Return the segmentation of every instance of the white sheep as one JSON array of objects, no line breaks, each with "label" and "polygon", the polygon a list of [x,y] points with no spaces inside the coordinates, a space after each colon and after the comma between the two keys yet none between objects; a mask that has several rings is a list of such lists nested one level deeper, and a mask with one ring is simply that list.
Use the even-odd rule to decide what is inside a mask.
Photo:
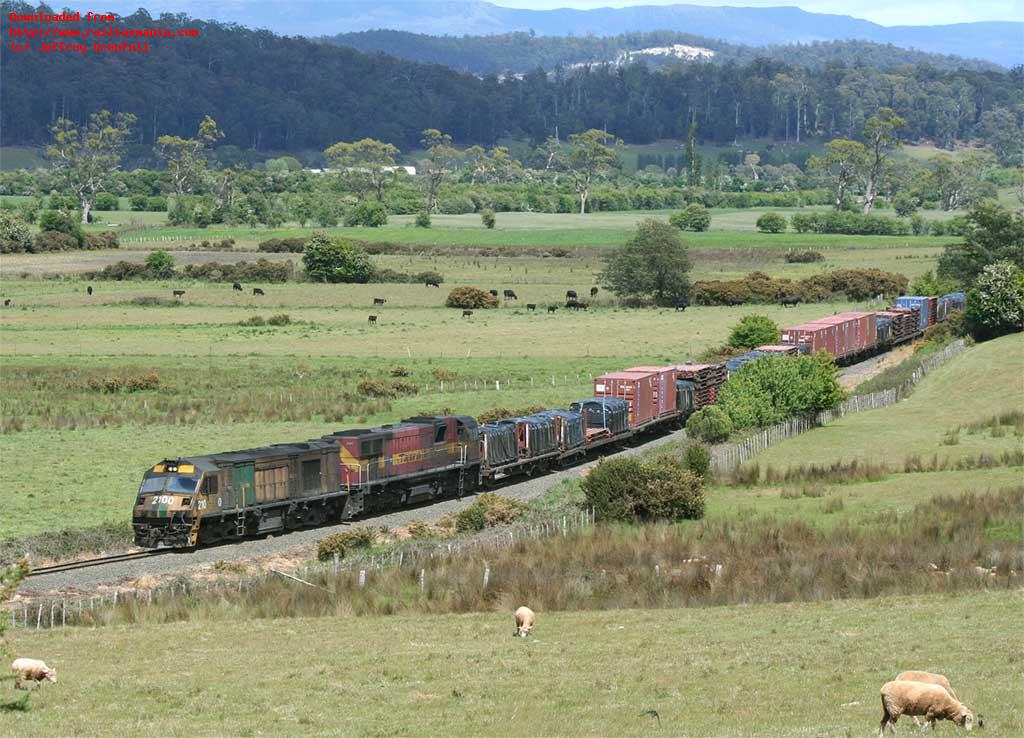
[{"label": "white sheep", "polygon": [[889,681],[881,688],[880,693],[883,710],[879,734],[882,738],[887,724],[895,733],[895,724],[901,715],[925,717],[925,725],[931,724],[933,730],[938,719],[947,719],[969,730],[973,728],[973,715],[968,708],[952,696],[942,686],[920,682],[906,681]]},{"label": "white sheep", "polygon": [[[910,681],[934,684],[941,686],[955,699],[959,699],[952,688],[948,679],[944,675],[932,673],[924,671],[912,671],[903,671],[895,677],[894,681]],[[920,726],[920,719],[916,716],[912,716],[916,726]]]},{"label": "white sheep", "polygon": [[514,632],[514,636],[525,637],[529,635],[535,623],[535,613],[529,608],[525,606],[521,606],[515,612],[516,631]]},{"label": "white sheep", "polygon": [[16,658],[11,665],[11,671],[16,673],[15,682],[15,688],[20,690],[23,680],[40,682],[46,680],[56,684],[57,680],[56,668],[49,668],[42,660],[27,658]]}]

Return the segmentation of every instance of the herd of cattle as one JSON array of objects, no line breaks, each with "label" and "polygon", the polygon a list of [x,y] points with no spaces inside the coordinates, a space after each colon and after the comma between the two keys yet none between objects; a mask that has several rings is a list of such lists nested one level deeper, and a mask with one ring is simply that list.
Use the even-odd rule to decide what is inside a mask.
[{"label": "herd of cattle", "polygon": [[[896,733],[896,723],[901,716],[912,717],[917,726],[934,728],[938,720],[948,720],[970,731],[975,723],[972,711],[959,700],[949,681],[944,675],[922,671],[905,671],[883,685],[880,691],[883,713],[880,725],[879,737],[883,737],[887,726]],[[57,682],[56,669],[48,667],[42,660],[28,658],[16,658],[10,667],[15,676],[15,688],[22,689],[22,682]],[[532,634],[536,621],[536,613],[528,607],[522,606],[514,611],[515,629],[513,633],[515,637],[526,638]],[[978,728],[984,727],[983,719],[979,715]],[[644,715],[658,716],[656,711],[650,711]],[[924,718],[924,725],[920,723],[919,718]]]}]

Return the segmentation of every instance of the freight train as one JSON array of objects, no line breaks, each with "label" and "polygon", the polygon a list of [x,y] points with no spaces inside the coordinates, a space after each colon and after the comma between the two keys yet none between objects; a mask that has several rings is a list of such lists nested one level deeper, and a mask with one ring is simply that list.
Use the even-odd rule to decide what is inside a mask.
[{"label": "freight train", "polygon": [[886,311],[842,313],[784,329],[780,344],[763,346],[725,363],[635,367],[594,378],[594,395],[568,407],[479,425],[472,417],[455,415],[411,417],[399,423],[367,429],[340,430],[306,442],[278,444],[249,450],[163,460],[146,471],[132,511],[136,545],[148,548],[184,548],[332,523],[441,498],[460,497],[509,478],[538,474],[572,463],[595,450],[641,435],[682,425],[694,411],[716,401],[719,387],[740,367],[763,356],[828,351],[840,363],[848,363],[921,336],[928,327],[964,307],[963,292],[936,297],[901,297]]}]

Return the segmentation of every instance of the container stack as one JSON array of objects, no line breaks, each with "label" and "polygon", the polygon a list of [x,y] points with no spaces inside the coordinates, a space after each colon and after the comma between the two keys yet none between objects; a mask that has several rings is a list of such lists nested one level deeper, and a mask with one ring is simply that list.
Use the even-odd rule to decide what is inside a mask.
[{"label": "container stack", "polygon": [[654,382],[653,390],[654,394],[652,399],[654,418],[676,413],[675,366],[660,367],[652,366],[639,366],[627,369],[626,372],[641,373],[652,375]]},{"label": "container stack", "polygon": [[641,427],[653,421],[657,415],[658,374],[654,372],[646,371],[640,372],[621,371],[608,373],[594,379],[594,397],[607,397],[625,400],[629,406],[629,423],[632,428]]},{"label": "container stack", "polygon": [[929,322],[932,317],[930,303],[933,298],[922,296],[902,296],[897,298],[897,307],[914,309],[915,308],[919,311],[918,318],[918,332],[924,332],[931,323]]},{"label": "container stack", "polygon": [[717,402],[717,389],[727,380],[728,372],[724,364],[685,364],[676,367],[676,378],[692,382],[695,388],[694,393],[694,403],[697,408]]}]

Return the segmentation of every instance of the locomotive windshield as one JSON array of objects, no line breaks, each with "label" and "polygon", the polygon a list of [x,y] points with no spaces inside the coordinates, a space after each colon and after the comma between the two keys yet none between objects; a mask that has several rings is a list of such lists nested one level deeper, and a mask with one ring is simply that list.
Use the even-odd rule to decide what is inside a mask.
[{"label": "locomotive windshield", "polygon": [[139,492],[141,494],[168,492],[186,492],[191,493],[195,491],[198,480],[192,478],[177,476],[168,476],[164,477],[153,477],[144,479]]}]

